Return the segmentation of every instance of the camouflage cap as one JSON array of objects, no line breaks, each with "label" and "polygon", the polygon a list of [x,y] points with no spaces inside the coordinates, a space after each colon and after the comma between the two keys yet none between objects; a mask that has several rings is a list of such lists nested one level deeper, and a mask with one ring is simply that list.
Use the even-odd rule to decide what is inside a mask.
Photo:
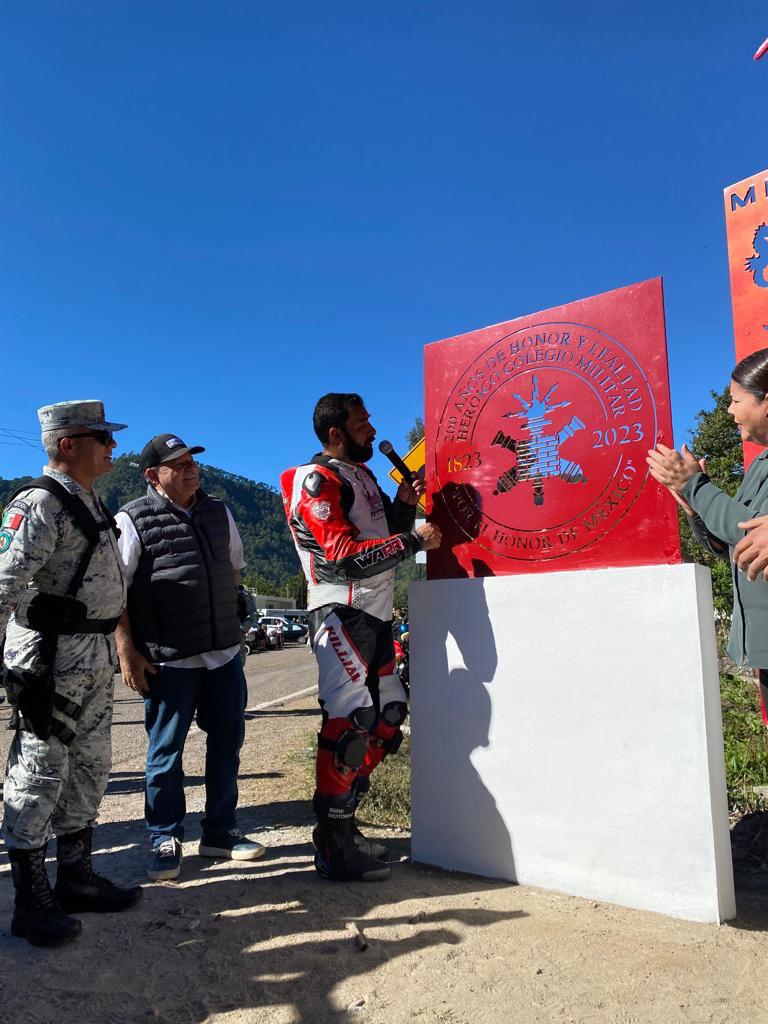
[{"label": "camouflage cap", "polygon": [[96,400],[73,400],[46,405],[37,410],[37,415],[43,432],[53,430],[75,428],[115,431],[126,429],[126,424],[106,422],[103,402]]}]

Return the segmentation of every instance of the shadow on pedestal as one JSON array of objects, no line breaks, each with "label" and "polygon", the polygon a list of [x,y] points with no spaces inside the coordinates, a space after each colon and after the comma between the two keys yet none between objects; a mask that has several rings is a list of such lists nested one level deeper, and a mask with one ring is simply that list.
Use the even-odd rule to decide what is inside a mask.
[{"label": "shadow on pedestal", "polygon": [[[488,746],[492,715],[491,684],[497,671],[497,651],[486,600],[482,576],[494,575],[486,564],[475,558],[462,558],[461,546],[477,537],[481,520],[481,497],[473,487],[449,484],[435,497],[431,518],[444,531],[438,573],[450,579],[465,578],[466,586],[440,588],[438,581],[421,585],[411,619],[415,642],[412,646],[413,686],[413,855],[415,860],[496,878],[515,880],[514,854],[509,830],[472,760],[473,753]],[[429,723],[435,718],[431,708],[436,700],[442,705],[441,719],[449,727],[439,735]],[[428,649],[419,649],[420,637],[428,635]],[[456,508],[465,509],[459,524]]]}]

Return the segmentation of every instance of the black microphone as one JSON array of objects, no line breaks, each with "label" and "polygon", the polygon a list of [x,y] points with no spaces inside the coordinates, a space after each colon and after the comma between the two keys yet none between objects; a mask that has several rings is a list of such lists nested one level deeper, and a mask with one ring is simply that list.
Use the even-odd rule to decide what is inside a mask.
[{"label": "black microphone", "polygon": [[413,481],[413,474],[401,458],[395,451],[390,441],[386,440],[382,440],[378,445],[379,450],[393,465],[401,474],[404,480],[410,485]]}]

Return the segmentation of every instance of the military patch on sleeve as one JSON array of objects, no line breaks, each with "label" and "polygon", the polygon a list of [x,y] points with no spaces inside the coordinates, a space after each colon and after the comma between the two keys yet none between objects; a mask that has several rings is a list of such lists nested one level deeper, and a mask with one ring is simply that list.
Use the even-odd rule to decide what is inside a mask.
[{"label": "military patch on sleeve", "polygon": [[9,509],[4,514],[2,522],[2,527],[4,531],[15,531],[19,529],[24,519],[24,514],[13,509]]},{"label": "military patch on sleeve", "polygon": [[2,528],[0,531],[0,554],[3,554],[10,546],[16,533],[24,521],[25,515],[29,510],[29,506],[25,502],[13,501],[5,511],[2,518]]},{"label": "military patch on sleeve", "polygon": [[6,508],[6,513],[13,511],[25,514],[29,513],[31,509],[29,503],[19,498],[15,498]]},{"label": "military patch on sleeve", "polygon": [[313,471],[306,476],[303,482],[302,487],[311,497],[315,497],[319,494],[324,482],[324,477],[318,471]]}]

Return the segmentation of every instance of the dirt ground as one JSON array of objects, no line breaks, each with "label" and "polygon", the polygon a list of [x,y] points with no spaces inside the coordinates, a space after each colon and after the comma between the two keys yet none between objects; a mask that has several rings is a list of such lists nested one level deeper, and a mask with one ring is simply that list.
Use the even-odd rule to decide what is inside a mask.
[{"label": "dirt ground", "polygon": [[[84,916],[83,938],[59,950],[38,950],[9,935],[11,892],[7,855],[0,857],[0,1020],[21,1024],[126,1024],[136,1022],[243,1024],[322,1024],[328,1022],[483,1024],[487,1022],[604,1022],[669,1024],[768,1020],[763,981],[768,923],[768,889],[763,868],[753,863],[739,874],[739,918],[722,928],[686,923],[590,901],[409,865],[407,833],[390,834],[392,848],[402,859],[386,884],[333,884],[320,880],[312,867],[308,805],[299,795],[302,766],[295,754],[317,725],[311,697],[262,712],[250,718],[242,762],[241,825],[269,845],[267,858],[249,865],[204,860],[195,854],[202,797],[202,735],[191,734],[187,754],[189,825],[182,876],[178,882],[147,884],[141,906],[122,915]],[[143,881],[147,850],[143,827],[140,771],[114,772],[95,837],[97,868],[124,881]],[[369,943],[362,951],[355,926]]]}]

